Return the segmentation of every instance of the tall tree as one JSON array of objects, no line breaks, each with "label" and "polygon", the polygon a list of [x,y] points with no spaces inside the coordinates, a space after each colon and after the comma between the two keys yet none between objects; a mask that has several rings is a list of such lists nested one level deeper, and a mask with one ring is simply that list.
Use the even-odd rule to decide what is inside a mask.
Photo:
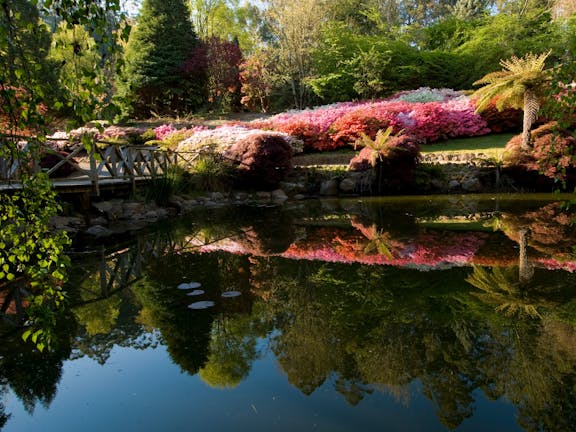
[{"label": "tall tree", "polygon": [[323,2],[319,0],[270,0],[267,12],[270,21],[279,58],[279,68],[290,87],[294,106],[298,108],[304,107],[307,102],[307,92],[306,81],[311,75],[312,68],[311,53],[317,43],[323,20]]},{"label": "tall tree", "polygon": [[496,107],[500,109],[506,106],[524,109],[523,119],[522,148],[528,150],[532,147],[530,130],[538,115],[542,99],[549,83],[549,71],[544,69],[545,64],[550,52],[539,55],[528,54],[522,58],[514,57],[510,59],[501,61],[502,70],[490,73],[474,83],[474,85],[484,85],[474,93],[472,97],[477,99],[477,110],[483,110],[496,98]]},{"label": "tall tree", "polygon": [[120,94],[134,110],[135,114],[139,116],[149,115],[151,111],[171,111],[182,112],[196,107],[202,103],[204,81],[203,77],[194,77],[190,80],[184,80],[183,65],[198,42],[189,17],[191,12],[184,0],[144,0],[136,26],[132,31],[126,48],[120,82]]}]

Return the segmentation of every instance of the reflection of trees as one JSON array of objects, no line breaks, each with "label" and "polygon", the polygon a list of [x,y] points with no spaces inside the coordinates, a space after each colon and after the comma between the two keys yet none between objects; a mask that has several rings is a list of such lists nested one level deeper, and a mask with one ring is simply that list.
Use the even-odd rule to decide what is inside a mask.
[{"label": "reflection of trees", "polygon": [[[335,376],[335,389],[354,404],[377,388],[402,397],[408,392],[401,390],[415,380],[421,380],[424,394],[436,405],[438,416],[447,427],[454,428],[474,413],[474,390],[480,387],[489,398],[506,397],[516,406],[523,425],[536,431],[543,427],[560,430],[574,420],[572,411],[559,422],[561,428],[552,426],[551,420],[576,403],[576,397],[569,394],[565,384],[576,380],[576,360],[566,354],[567,342],[576,338],[565,330],[560,331],[556,319],[556,300],[566,296],[566,274],[541,271],[534,276],[534,285],[543,286],[532,299],[544,321],[519,321],[513,317],[499,314],[490,306],[503,295],[509,303],[519,285],[517,272],[498,269],[492,273],[477,271],[476,278],[480,281],[493,283],[494,278],[503,291],[482,291],[486,299],[462,290],[466,269],[427,273],[424,279],[421,274],[399,269],[351,265],[341,266],[307,262],[298,263],[267,259],[266,265],[285,279],[275,279],[274,286],[267,289],[261,277],[258,291],[265,293],[266,305],[274,310],[275,321],[280,333],[274,338],[273,349],[290,381],[306,394],[310,394],[330,376]],[[558,342],[551,343],[551,332]],[[284,280],[285,289],[277,281]]]},{"label": "reflection of trees", "polygon": [[[69,357],[71,351],[69,334],[72,323],[64,316],[60,316],[56,329],[53,350],[46,350],[42,353],[30,344],[23,344],[19,333],[3,337],[0,349],[0,383],[3,393],[11,389],[29,413],[33,412],[38,403],[44,407],[48,408],[56,394],[58,383],[61,377],[63,360]],[[0,406],[0,428],[7,421],[9,417]]]},{"label": "reflection of trees", "polygon": [[[249,277],[249,264],[248,257],[217,253],[195,255],[184,253],[182,254],[167,254],[156,259],[147,269],[147,278],[135,285],[133,290],[143,309],[139,317],[145,317],[147,324],[152,325],[160,332],[173,360],[189,373],[194,375],[209,362],[210,342],[218,344],[226,339],[211,336],[215,325],[215,317],[220,313],[245,313],[250,311],[252,306],[248,285]],[[198,281],[205,292],[204,297],[190,298],[185,291],[175,288],[183,281]],[[189,310],[188,305],[194,301],[206,299],[215,300],[215,307],[207,310]],[[220,293],[232,290],[239,291],[243,294],[239,298],[229,299],[222,299]],[[234,352],[233,348],[229,353],[221,353],[225,356]],[[215,366],[217,358],[213,357]]]},{"label": "reflection of trees", "polygon": [[228,317],[220,316],[213,324],[210,336],[209,353],[206,364],[200,369],[199,374],[203,381],[213,387],[220,388],[234,388],[248,375],[252,362],[257,358],[256,341],[256,333],[249,315],[238,315]]},{"label": "reflection of trees", "polygon": [[487,268],[479,266],[473,266],[473,273],[465,280],[469,283],[483,292],[477,294],[478,298],[487,304],[494,305],[496,312],[501,312],[508,316],[523,315],[534,318],[540,318],[541,316],[537,308],[538,299],[534,298],[521,280],[513,267],[494,267],[490,273]]}]

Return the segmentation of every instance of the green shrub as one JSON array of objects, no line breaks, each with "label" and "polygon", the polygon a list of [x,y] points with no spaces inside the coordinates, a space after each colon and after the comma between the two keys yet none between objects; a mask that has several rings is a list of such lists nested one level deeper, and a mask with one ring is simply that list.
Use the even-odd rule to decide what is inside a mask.
[{"label": "green shrub", "polygon": [[169,202],[172,196],[183,191],[188,183],[188,174],[185,170],[178,166],[171,166],[165,175],[156,177],[148,183],[145,192],[145,197],[146,201],[154,201],[159,206],[166,206]]},{"label": "green shrub", "polygon": [[234,169],[230,161],[225,159],[217,153],[209,152],[203,152],[198,156],[190,170],[192,186],[196,189],[204,191],[222,191],[230,189],[234,178]]}]

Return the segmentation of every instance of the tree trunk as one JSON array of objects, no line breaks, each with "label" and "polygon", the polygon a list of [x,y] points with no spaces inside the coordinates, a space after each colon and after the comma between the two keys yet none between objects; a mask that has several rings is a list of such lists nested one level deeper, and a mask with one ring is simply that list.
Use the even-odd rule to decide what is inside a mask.
[{"label": "tree trunk", "polygon": [[532,149],[531,129],[533,124],[536,120],[538,116],[539,106],[539,102],[537,97],[534,91],[530,89],[527,89],[524,94],[523,128],[522,137],[522,143],[521,148],[524,150],[528,150]]},{"label": "tree trunk", "polygon": [[528,243],[529,229],[524,227],[519,230],[519,282],[521,288],[525,288],[531,280],[534,274],[534,269],[529,261],[527,253]]}]

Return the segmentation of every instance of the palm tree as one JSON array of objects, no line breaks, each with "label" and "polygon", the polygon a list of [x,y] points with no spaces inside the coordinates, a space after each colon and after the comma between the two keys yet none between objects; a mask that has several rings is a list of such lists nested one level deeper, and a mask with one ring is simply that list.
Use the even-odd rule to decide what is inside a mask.
[{"label": "palm tree", "polygon": [[505,107],[522,108],[524,113],[523,120],[522,149],[528,150],[532,147],[530,130],[538,115],[541,99],[550,79],[549,70],[544,69],[545,62],[551,51],[538,55],[530,53],[521,58],[514,56],[507,60],[500,60],[503,70],[490,73],[472,84],[484,86],[475,91],[471,98],[477,99],[477,111],[482,111],[497,97],[495,105],[499,111]]}]

